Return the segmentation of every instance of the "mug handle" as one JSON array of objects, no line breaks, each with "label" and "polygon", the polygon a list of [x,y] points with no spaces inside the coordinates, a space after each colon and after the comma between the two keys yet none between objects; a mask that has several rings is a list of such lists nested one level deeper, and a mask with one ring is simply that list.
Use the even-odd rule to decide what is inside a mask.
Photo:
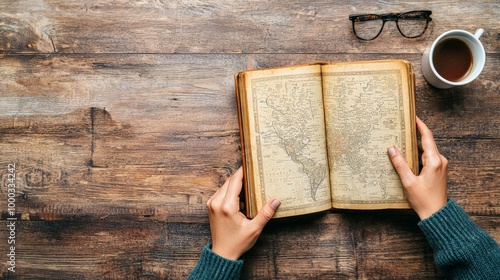
[{"label": "mug handle", "polygon": [[478,29],[477,29],[474,35],[474,38],[475,36],[478,40],[480,38],[484,31],[484,29],[480,28]]}]

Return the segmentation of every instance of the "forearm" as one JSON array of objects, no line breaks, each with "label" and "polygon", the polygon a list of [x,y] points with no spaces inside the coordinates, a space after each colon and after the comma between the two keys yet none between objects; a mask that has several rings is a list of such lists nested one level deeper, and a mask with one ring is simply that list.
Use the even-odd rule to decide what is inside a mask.
[{"label": "forearm", "polygon": [[190,274],[188,278],[189,280],[214,279],[214,280],[221,279],[238,279],[240,275],[243,264],[243,260],[230,260],[222,257],[218,255],[211,250],[211,244],[209,243],[204,247],[197,264]]},{"label": "forearm", "polygon": [[497,242],[492,238],[483,230],[476,225],[458,204],[451,200],[442,209],[435,213],[430,217],[421,221],[419,226],[426,236],[429,243],[434,250],[436,265],[452,279],[500,279],[500,248]]}]

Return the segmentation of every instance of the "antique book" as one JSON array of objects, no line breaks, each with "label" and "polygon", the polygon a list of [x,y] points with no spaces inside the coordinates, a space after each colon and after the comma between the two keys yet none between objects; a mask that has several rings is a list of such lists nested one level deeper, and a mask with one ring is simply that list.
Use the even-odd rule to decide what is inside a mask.
[{"label": "antique book", "polygon": [[269,199],[278,198],[282,203],[274,217],[285,217],[318,212],[334,208],[349,209],[400,209],[409,208],[401,182],[387,155],[387,149],[396,144],[414,172],[418,173],[418,152],[416,134],[414,79],[412,64],[404,60],[371,61],[327,63],[323,62],[277,68],[243,71],[235,75],[235,80],[243,160],[246,215],[252,219]]}]

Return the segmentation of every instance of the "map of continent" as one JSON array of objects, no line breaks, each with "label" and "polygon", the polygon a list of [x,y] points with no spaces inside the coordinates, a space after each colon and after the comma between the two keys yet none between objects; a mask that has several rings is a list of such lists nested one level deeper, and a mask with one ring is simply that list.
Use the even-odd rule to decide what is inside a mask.
[{"label": "map of continent", "polygon": [[405,125],[398,114],[400,98],[399,72],[395,71],[384,71],[382,72],[346,72],[336,75],[332,75],[327,79],[326,88],[327,101],[326,119],[327,125],[331,132],[328,136],[331,172],[335,174],[331,181],[335,186],[335,194],[334,201],[363,203],[392,202],[401,201],[404,197],[400,187],[400,183],[387,156],[386,148],[395,144],[404,151],[402,131]]},{"label": "map of continent", "polygon": [[[328,183],[329,185],[324,124],[323,107],[321,91],[321,77],[318,73],[305,76],[284,76],[267,80],[264,78],[253,81],[253,91],[259,98],[254,100],[254,105],[257,109],[254,118],[256,118],[259,147],[263,147],[259,151],[259,164],[262,174],[261,178],[263,187],[271,185],[273,189],[282,191],[286,188],[287,197],[280,197],[285,208],[287,200],[295,204],[299,200],[302,204],[313,203],[317,201],[330,201]],[[269,197],[274,196],[270,188],[261,195]]]}]

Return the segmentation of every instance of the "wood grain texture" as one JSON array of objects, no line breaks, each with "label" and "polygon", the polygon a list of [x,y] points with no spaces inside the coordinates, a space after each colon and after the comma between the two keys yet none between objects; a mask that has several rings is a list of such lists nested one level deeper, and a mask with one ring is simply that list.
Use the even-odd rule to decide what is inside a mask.
[{"label": "wood grain texture", "polygon": [[[472,4],[467,1],[450,2],[434,1],[415,2],[391,1],[311,1],[293,0],[285,4],[279,1],[246,1],[242,3],[228,0],[192,1],[107,1],[103,0],[90,2],[80,1],[34,0],[28,1],[6,0],[0,4],[3,31],[0,35],[0,51],[19,53],[213,53],[405,53],[421,53],[432,39],[450,29],[466,29],[472,32],[478,28],[485,28],[483,43],[490,52],[498,52],[497,34],[500,30],[497,23],[499,4],[494,1],[476,1]],[[358,42],[352,33],[348,15],[358,13],[404,12],[417,9],[429,9],[433,11],[433,20],[430,28],[424,37],[409,41],[402,38],[394,24],[387,24],[379,40],[371,42]],[[400,47],[404,40],[405,47]]]},{"label": "wood grain texture", "polygon": [[[443,278],[442,274],[434,265],[432,250],[415,224],[419,220],[415,216],[381,211],[367,213],[334,211],[320,215],[309,216],[305,218],[270,222],[255,246],[242,257],[246,259],[242,279],[351,279],[356,278],[367,279],[418,279]],[[209,228],[208,223],[174,222],[166,223],[126,222],[25,221],[19,224],[18,231],[22,233],[17,238],[19,245],[16,252],[18,258],[16,274],[22,279],[116,279],[120,278],[147,279],[185,279],[196,262],[201,248],[208,242]],[[497,226],[500,221],[497,217],[474,217],[477,223],[495,236],[500,234]],[[1,233],[5,234],[5,222],[1,222]],[[11,276],[4,271],[3,277]]]},{"label": "wood grain texture", "polygon": [[[416,69],[417,113],[432,130],[441,153],[449,159],[449,193],[487,232],[500,242],[500,191],[499,187],[500,156],[499,79],[500,57],[498,44],[500,5],[493,1],[460,2],[422,1],[418,3],[407,1],[252,1],[239,3],[231,1],[97,1],[7,0],[0,3],[0,230],[0,273],[4,279],[184,279],[196,263],[201,249],[211,239],[205,203],[230,174],[239,167],[241,159],[233,76],[238,71],[319,61],[344,61],[382,59],[408,59]],[[441,279],[443,275],[434,265],[432,251],[416,224],[418,220],[413,211],[343,211],[334,210],[317,215],[274,221],[268,225],[255,247],[245,255],[243,279]],[[479,78],[467,86],[443,90],[434,89],[426,83],[420,71],[422,51],[442,32],[457,28],[473,31],[480,27],[486,29],[481,39],[487,51],[486,67]],[[348,17],[351,13],[404,11],[424,8],[433,10],[433,23],[423,37],[411,41],[400,36],[393,23],[387,23],[380,37],[369,43],[354,39]],[[16,227],[17,253],[16,273],[7,273],[8,229],[7,188],[9,163],[16,163]]]}]

